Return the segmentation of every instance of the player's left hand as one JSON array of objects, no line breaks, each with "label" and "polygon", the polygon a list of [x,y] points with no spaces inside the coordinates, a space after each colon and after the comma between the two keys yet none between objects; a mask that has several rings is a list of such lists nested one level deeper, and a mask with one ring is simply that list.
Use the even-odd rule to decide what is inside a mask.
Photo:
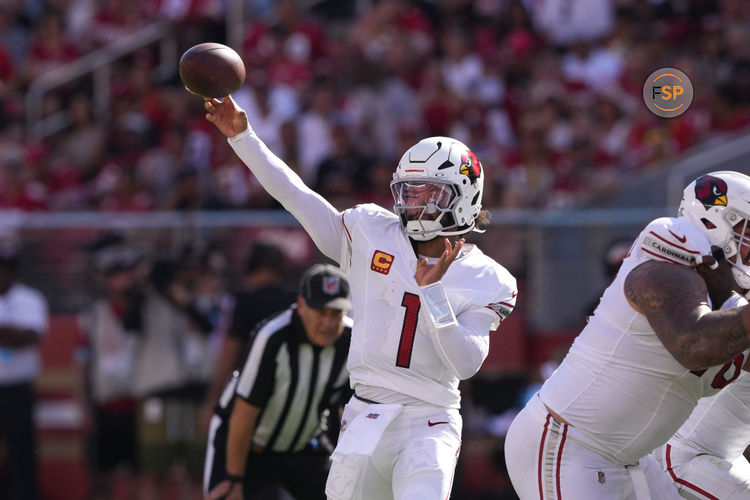
[{"label": "player's left hand", "polygon": [[460,252],[465,240],[462,238],[452,245],[449,239],[445,237],[445,249],[441,255],[437,263],[433,264],[429,264],[427,259],[420,259],[417,264],[415,278],[419,286],[425,286],[440,281],[447,271],[452,262],[453,262]]},{"label": "player's left hand", "polygon": [[713,254],[708,256],[702,256],[696,260],[695,268],[699,275],[703,278],[714,309],[717,309],[730,297],[736,286],[732,272],[732,268],[728,261],[723,257],[723,253],[719,252],[715,246],[712,250]]}]

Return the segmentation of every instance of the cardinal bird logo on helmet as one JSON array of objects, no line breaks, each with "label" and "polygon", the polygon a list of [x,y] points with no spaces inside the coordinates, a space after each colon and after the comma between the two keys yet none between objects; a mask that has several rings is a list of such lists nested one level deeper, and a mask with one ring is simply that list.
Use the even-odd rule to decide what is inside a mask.
[{"label": "cardinal bird logo on helmet", "polygon": [[706,175],[697,179],[695,186],[695,193],[696,197],[704,206],[707,210],[713,206],[727,206],[727,185],[725,181],[719,178],[710,175]]},{"label": "cardinal bird logo on helmet", "polygon": [[481,164],[475,154],[468,150],[463,154],[461,156],[461,163],[459,171],[462,174],[467,175],[473,184],[481,174]]}]

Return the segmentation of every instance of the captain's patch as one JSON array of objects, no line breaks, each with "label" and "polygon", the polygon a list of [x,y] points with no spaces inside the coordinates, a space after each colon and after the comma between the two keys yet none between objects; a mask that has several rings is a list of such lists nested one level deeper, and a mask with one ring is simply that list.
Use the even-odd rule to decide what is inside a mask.
[{"label": "captain's patch", "polygon": [[371,263],[371,270],[383,274],[387,275],[389,272],[395,256],[379,250],[375,250]]}]

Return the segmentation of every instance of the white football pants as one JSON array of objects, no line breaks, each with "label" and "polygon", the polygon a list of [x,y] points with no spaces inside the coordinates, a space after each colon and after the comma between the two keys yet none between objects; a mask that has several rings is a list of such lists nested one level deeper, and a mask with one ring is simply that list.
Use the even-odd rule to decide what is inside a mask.
[{"label": "white football pants", "polygon": [[[330,500],[447,500],[450,494],[457,457],[460,450],[462,421],[458,410],[431,406],[405,406],[386,428],[370,456],[354,453],[342,456],[334,452],[326,487],[326,496]],[[344,422],[349,423],[360,413],[366,410],[368,415],[377,414],[377,406],[353,398],[347,403],[342,416],[342,435],[348,431]]]},{"label": "white football pants", "polygon": [[652,453],[672,480],[683,498],[705,500],[750,500],[750,463],[742,456],[729,460],[679,447],[679,442],[673,440],[657,449]]},{"label": "white football pants", "polygon": [[648,455],[632,466],[620,465],[578,444],[575,439],[576,429],[554,419],[548,412],[536,393],[513,421],[506,437],[505,448],[506,465],[513,485],[521,500],[675,500],[681,499],[676,490],[653,456]]}]

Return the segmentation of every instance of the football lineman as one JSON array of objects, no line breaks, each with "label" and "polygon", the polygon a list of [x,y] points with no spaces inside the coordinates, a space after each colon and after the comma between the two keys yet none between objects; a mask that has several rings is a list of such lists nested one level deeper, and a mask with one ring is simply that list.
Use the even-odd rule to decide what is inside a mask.
[{"label": "football lineman", "polygon": [[743,453],[750,444],[750,374],[742,373],[737,380],[714,396],[701,399],[689,418],[668,442],[653,452],[655,457],[684,498],[697,499],[750,500],[750,464]]},{"label": "football lineman", "polygon": [[484,171],[476,156],[462,142],[446,137],[428,137],[410,148],[400,160],[391,184],[396,213],[373,204],[358,205],[341,213],[303,183],[299,177],[261,142],[248,124],[244,111],[230,98],[205,100],[206,118],[228,137],[229,144],[270,194],[295,216],[324,254],[338,263],[351,282],[354,326],[347,365],[355,393],[342,414],[342,429],[325,490],[329,499],[448,498],[461,440],[461,427],[459,381],[475,374],[488,353],[490,331],[495,330],[515,307],[516,281],[508,271],[473,245],[465,243],[463,237],[476,229],[477,221],[485,215],[481,211]]},{"label": "football lineman", "polygon": [[[750,177],[734,172],[717,172],[700,177],[685,189],[677,218],[665,217],[651,221],[637,237],[612,284],[606,289],[596,310],[571,347],[564,361],[512,422],[505,444],[508,470],[515,489],[522,499],[679,498],[677,490],[649,451],[665,443],[685,421],[701,397],[711,395],[737,378],[748,356],[750,344],[750,310],[745,299],[731,290],[732,278],[743,289],[750,285],[750,229],[746,226],[750,212]],[[711,256],[712,246],[722,250],[726,258],[714,274],[705,267],[717,263]],[[730,278],[712,280],[713,274]]]}]

